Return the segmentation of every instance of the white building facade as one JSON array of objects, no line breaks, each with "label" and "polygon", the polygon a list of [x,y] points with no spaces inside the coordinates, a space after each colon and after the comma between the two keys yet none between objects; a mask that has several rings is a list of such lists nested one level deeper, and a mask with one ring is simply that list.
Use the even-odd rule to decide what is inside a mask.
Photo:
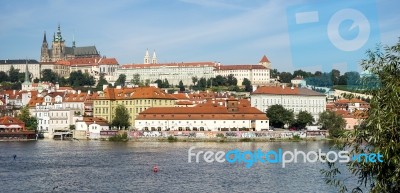
[{"label": "white building facade", "polygon": [[264,86],[259,88],[251,94],[251,106],[256,108],[265,113],[271,105],[282,105],[285,109],[292,110],[296,116],[300,111],[305,111],[309,112],[313,116],[316,121],[319,117],[319,113],[326,111],[326,96],[323,94],[304,88],[291,87],[279,86]]},{"label": "white building facade", "polygon": [[32,74],[32,80],[40,77],[41,69],[39,62],[35,60],[30,59],[26,60],[25,59],[23,60],[0,60],[0,71],[3,71],[7,73],[13,65],[14,69],[18,69],[20,73],[25,72],[26,66],[26,62],[28,65],[28,69],[30,74]]},{"label": "white building facade", "polygon": [[178,85],[181,79],[184,85],[189,85],[193,84],[192,77],[203,78],[209,79],[214,77],[214,71],[216,64],[212,62],[193,62],[189,63],[173,63],[151,64],[140,64],[124,65],[120,67],[117,71],[115,76],[117,77],[121,74],[126,74],[126,80],[128,81],[132,80],[135,74],[140,74],[140,81],[150,80],[152,83],[158,79],[162,80],[167,79],[170,85]]}]

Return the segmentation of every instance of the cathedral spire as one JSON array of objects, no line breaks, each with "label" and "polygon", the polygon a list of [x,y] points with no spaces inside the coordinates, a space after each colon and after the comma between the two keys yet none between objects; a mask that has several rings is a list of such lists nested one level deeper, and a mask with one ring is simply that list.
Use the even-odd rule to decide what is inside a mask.
[{"label": "cathedral spire", "polygon": [[156,64],[157,63],[157,59],[155,49],[153,52],[152,60],[152,64]]},{"label": "cathedral spire", "polygon": [[46,35],[46,31],[44,31],[44,34],[43,43],[47,43]]},{"label": "cathedral spire", "polygon": [[146,51],[144,59],[144,64],[149,64],[150,62],[150,58],[148,49],[146,49]]},{"label": "cathedral spire", "polygon": [[74,34],[73,36],[72,47],[75,48],[76,47],[75,43]]},{"label": "cathedral spire", "polygon": [[25,83],[30,83],[29,77],[28,64],[28,59],[26,59],[26,63],[25,74]]}]

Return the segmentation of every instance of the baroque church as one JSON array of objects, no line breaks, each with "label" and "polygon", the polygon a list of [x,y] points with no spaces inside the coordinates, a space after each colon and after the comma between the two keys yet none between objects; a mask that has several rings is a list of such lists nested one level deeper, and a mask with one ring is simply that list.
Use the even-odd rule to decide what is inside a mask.
[{"label": "baroque church", "polygon": [[100,57],[100,55],[95,46],[91,46],[77,47],[75,46],[75,42],[73,39],[72,46],[73,47],[68,47],[65,45],[65,41],[62,37],[60,27],[58,24],[58,28],[57,33],[54,33],[53,38],[52,44],[50,50],[49,47],[46,37],[46,32],[44,32],[44,36],[42,45],[41,50],[41,54],[40,61],[43,62],[54,62],[60,60],[65,60],[79,58],[85,58]]}]

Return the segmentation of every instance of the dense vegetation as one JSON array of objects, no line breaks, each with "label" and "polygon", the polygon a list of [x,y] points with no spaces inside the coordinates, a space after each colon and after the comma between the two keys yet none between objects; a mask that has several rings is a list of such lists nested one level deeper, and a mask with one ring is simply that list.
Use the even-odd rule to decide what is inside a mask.
[{"label": "dense vegetation", "polygon": [[335,163],[329,163],[328,169],[321,172],[325,175],[325,181],[329,184],[337,186],[341,192],[351,191],[360,193],[362,189],[366,189],[372,192],[400,192],[400,120],[400,83],[399,79],[400,75],[400,40],[396,45],[392,46],[379,47],[374,50],[367,51],[367,58],[362,60],[362,64],[363,68],[377,75],[380,80],[376,82],[366,81],[362,82],[363,89],[369,94],[373,96],[370,101],[371,108],[368,112],[368,117],[352,132],[346,132],[343,138],[344,143],[337,144],[338,150],[346,150],[350,151],[350,155],[357,155],[363,152],[381,154],[383,162],[377,161],[373,162],[352,160],[347,165],[348,169],[358,181],[357,187],[348,187],[348,184],[339,177],[340,172]]}]

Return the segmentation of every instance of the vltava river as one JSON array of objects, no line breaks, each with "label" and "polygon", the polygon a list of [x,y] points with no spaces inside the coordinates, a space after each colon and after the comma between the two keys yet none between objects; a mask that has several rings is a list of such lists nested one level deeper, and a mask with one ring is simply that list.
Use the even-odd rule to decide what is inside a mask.
[{"label": "vltava river", "polygon": [[[280,148],[284,150],[291,150],[314,151],[320,148],[325,152],[329,151],[330,143],[321,141],[317,142],[254,142],[232,143],[201,143],[179,142],[175,143],[161,142],[131,142],[123,143],[103,141],[61,141],[44,140],[32,142],[0,142],[0,177],[1,181],[0,192],[138,192],[337,192],[336,189],[325,184],[319,170],[326,167],[321,163],[297,163],[289,164],[284,168],[278,164],[256,164],[250,168],[246,168],[244,164],[216,163],[207,163],[203,161],[199,163],[188,163],[188,149],[194,145],[197,150],[227,151],[237,148],[241,150],[254,150],[259,148],[263,150],[276,150]],[[158,164],[159,172],[155,174],[152,170],[154,164]],[[354,180],[346,180],[347,184],[354,182]],[[13,155],[18,155],[14,161]],[[345,173],[343,177],[347,177]]]}]

